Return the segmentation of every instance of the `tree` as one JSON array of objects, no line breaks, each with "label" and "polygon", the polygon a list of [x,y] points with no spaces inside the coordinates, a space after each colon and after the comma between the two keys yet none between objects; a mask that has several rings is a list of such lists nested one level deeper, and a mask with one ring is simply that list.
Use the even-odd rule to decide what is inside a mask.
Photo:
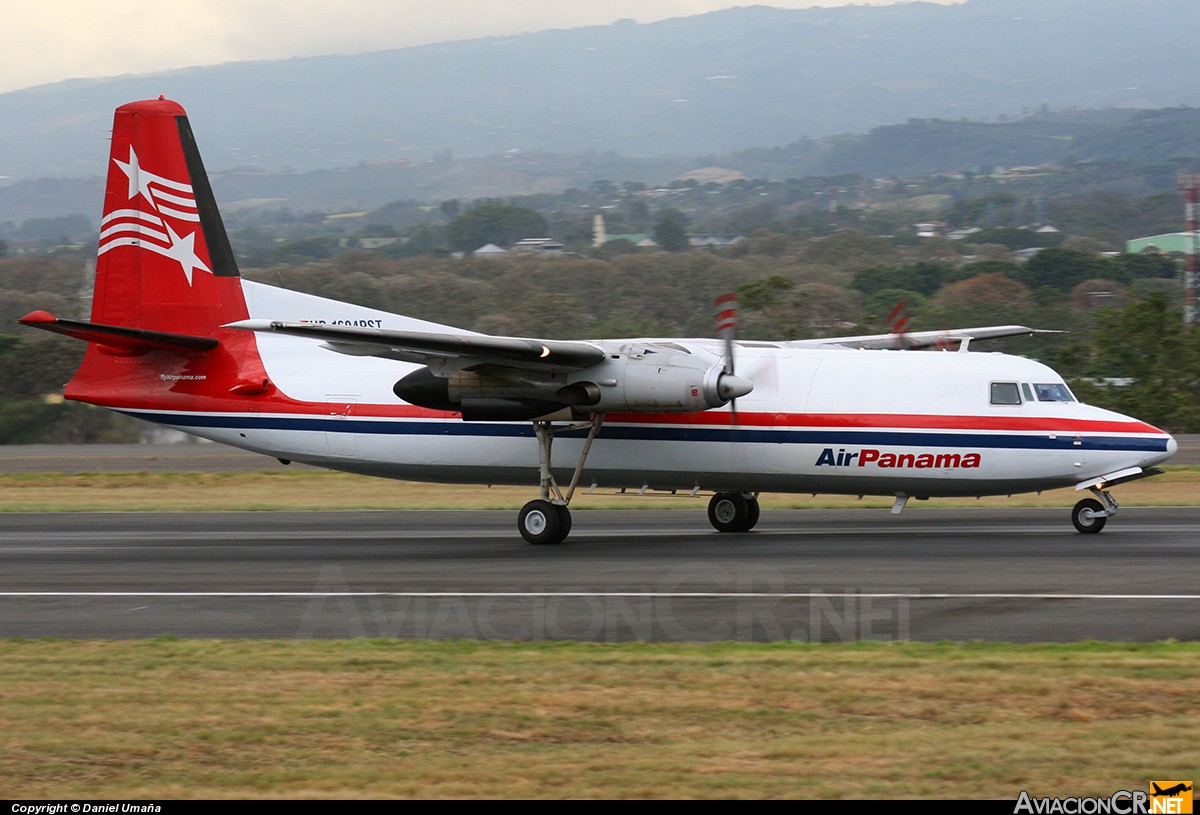
[{"label": "tree", "polygon": [[1069,292],[1080,283],[1091,278],[1115,279],[1123,283],[1126,278],[1125,270],[1108,258],[1064,248],[1047,248],[1027,260],[1017,278],[1031,287],[1049,286],[1063,292]]},{"label": "tree", "polygon": [[979,275],[942,287],[928,303],[927,316],[928,328],[955,327],[1023,322],[1026,313],[1033,304],[1029,289],[1024,285],[1000,273],[993,272]]},{"label": "tree", "polygon": [[259,227],[250,226],[239,230],[231,234],[230,238],[239,264],[242,268],[263,268],[269,266],[274,258],[275,242],[270,233]]},{"label": "tree", "polygon": [[787,340],[805,338],[808,334],[805,327],[805,309],[807,297],[802,293],[797,293],[795,282],[780,275],[770,276],[744,284],[737,289],[738,301],[745,317],[744,324],[739,327],[739,334],[745,338],[761,338],[775,340]]},{"label": "tree", "polygon": [[1087,398],[1095,404],[1131,415],[1175,433],[1200,433],[1200,332],[1184,332],[1180,311],[1172,308],[1165,293],[1155,292],[1119,311],[1109,310],[1101,316],[1094,344],[1093,373],[1105,378],[1114,377],[1129,380],[1127,384],[1106,383],[1088,390]]},{"label": "tree", "polygon": [[688,236],[682,218],[673,210],[663,210],[659,215],[654,228],[654,240],[662,249],[672,252],[679,252],[686,251],[689,247]]},{"label": "tree", "polygon": [[650,224],[651,218],[650,210],[645,201],[640,198],[627,198],[626,213],[628,220],[634,229],[639,231],[643,230]]},{"label": "tree", "polygon": [[523,207],[489,202],[475,206],[453,219],[449,225],[447,236],[451,247],[459,251],[470,252],[490,243],[502,246],[508,246],[524,238],[544,236],[548,230],[547,220],[536,211]]},{"label": "tree", "polygon": [[946,283],[959,278],[956,270],[944,263],[932,261],[923,261],[911,265],[899,267],[869,267],[856,272],[853,278],[852,287],[869,295],[885,289],[906,289],[919,292],[926,296],[930,296]]},{"label": "tree", "polygon": [[1122,254],[1113,259],[1121,265],[1131,280],[1153,278],[1174,278],[1177,274],[1178,268],[1175,260],[1165,255],[1144,252],[1137,254]]}]

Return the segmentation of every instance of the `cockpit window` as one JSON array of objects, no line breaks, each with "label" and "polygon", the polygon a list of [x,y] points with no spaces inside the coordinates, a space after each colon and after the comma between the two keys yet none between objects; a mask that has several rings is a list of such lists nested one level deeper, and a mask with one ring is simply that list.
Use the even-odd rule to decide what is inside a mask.
[{"label": "cockpit window", "polygon": [[990,402],[994,405],[1021,405],[1021,400],[1019,389],[1017,383],[1013,382],[992,382],[990,388]]},{"label": "cockpit window", "polygon": [[1028,383],[1021,383],[1021,387],[1024,398],[1026,402],[1031,402],[1035,401],[1031,387]]},{"label": "cockpit window", "polygon": [[1056,384],[1052,383],[1040,384],[1035,383],[1033,387],[1037,395],[1038,401],[1049,402],[1071,402],[1075,401],[1073,396],[1065,384]]}]

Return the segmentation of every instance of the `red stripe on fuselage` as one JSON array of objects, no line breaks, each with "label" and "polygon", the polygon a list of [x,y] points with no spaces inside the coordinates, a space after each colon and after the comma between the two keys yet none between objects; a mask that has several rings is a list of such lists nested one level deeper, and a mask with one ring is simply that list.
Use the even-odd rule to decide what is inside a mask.
[{"label": "red stripe on fuselage", "polygon": [[[1059,432],[1145,434],[1163,435],[1164,431],[1140,421],[1101,420],[1045,417],[1012,417],[918,414],[820,414],[761,412],[750,413],[739,411],[736,423],[731,412],[704,411],[684,414],[658,413],[653,414],[615,413],[607,416],[606,425],[663,425],[717,427],[749,429],[794,428],[937,430],[1015,432]],[[195,388],[209,393],[190,404],[168,404],[170,400],[135,398],[115,404],[104,402],[105,406],[133,409],[178,411],[192,413],[251,412],[326,415],[329,409],[328,403],[295,400],[278,393],[260,398],[216,397],[210,386]],[[459,419],[459,413],[434,410],[405,404],[395,405],[356,403],[349,415],[354,418],[437,419]],[[179,390],[188,390],[186,382]]]},{"label": "red stripe on fuselage", "polygon": [[833,428],[977,430],[1034,432],[1041,431],[1062,432],[1066,430],[1085,432],[1163,434],[1158,428],[1136,420],[1119,421],[1047,417],[1015,417],[921,414],[897,414],[747,413],[739,411],[736,423],[729,412],[707,412],[687,414],[612,414],[608,420],[623,423],[660,424],[693,424],[709,426]]}]

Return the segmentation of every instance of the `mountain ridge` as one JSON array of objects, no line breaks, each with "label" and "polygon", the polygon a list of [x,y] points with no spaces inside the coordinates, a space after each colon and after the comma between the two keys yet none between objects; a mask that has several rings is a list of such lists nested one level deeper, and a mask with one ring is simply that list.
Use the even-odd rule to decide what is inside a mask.
[{"label": "mountain ridge", "polygon": [[1179,0],[970,0],[952,7],[926,3],[789,10],[754,5],[642,24],[629,21],[347,55],[241,62],[137,76],[72,80],[0,95],[0,175],[13,180],[88,175],[105,161],[107,132],[115,105],[164,93],[187,107],[211,171],[247,166],[302,171],[351,165],[360,161],[427,160],[435,156],[477,157],[510,151],[568,153],[613,151],[630,156],[700,156],[868,130],[914,118],[972,119],[1044,109],[1200,105],[1200,91],[1190,79],[1188,31],[1200,20],[1200,5]]}]

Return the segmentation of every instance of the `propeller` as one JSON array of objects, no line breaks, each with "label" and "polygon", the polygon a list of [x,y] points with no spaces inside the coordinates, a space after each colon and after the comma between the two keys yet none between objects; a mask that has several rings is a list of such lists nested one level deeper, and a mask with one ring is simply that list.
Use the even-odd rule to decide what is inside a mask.
[{"label": "propeller", "polygon": [[737,398],[751,393],[754,386],[752,382],[744,377],[737,376],[735,372],[734,343],[737,331],[737,302],[735,293],[727,293],[715,298],[716,316],[716,328],[717,336],[724,341],[723,372],[719,380],[717,388],[719,396],[730,402],[733,424],[738,423],[737,406]]},{"label": "propeller", "polygon": [[909,318],[905,301],[899,301],[893,308],[887,319],[887,325],[890,331],[896,338],[896,347],[901,350],[909,350],[908,329]]},{"label": "propeller", "polygon": [[[886,322],[890,331],[895,338],[894,347],[899,350],[912,350],[914,344],[908,333],[909,318],[905,301],[898,301],[890,313]],[[945,333],[937,338],[935,346],[937,350],[944,351],[949,350],[950,340]]]}]

